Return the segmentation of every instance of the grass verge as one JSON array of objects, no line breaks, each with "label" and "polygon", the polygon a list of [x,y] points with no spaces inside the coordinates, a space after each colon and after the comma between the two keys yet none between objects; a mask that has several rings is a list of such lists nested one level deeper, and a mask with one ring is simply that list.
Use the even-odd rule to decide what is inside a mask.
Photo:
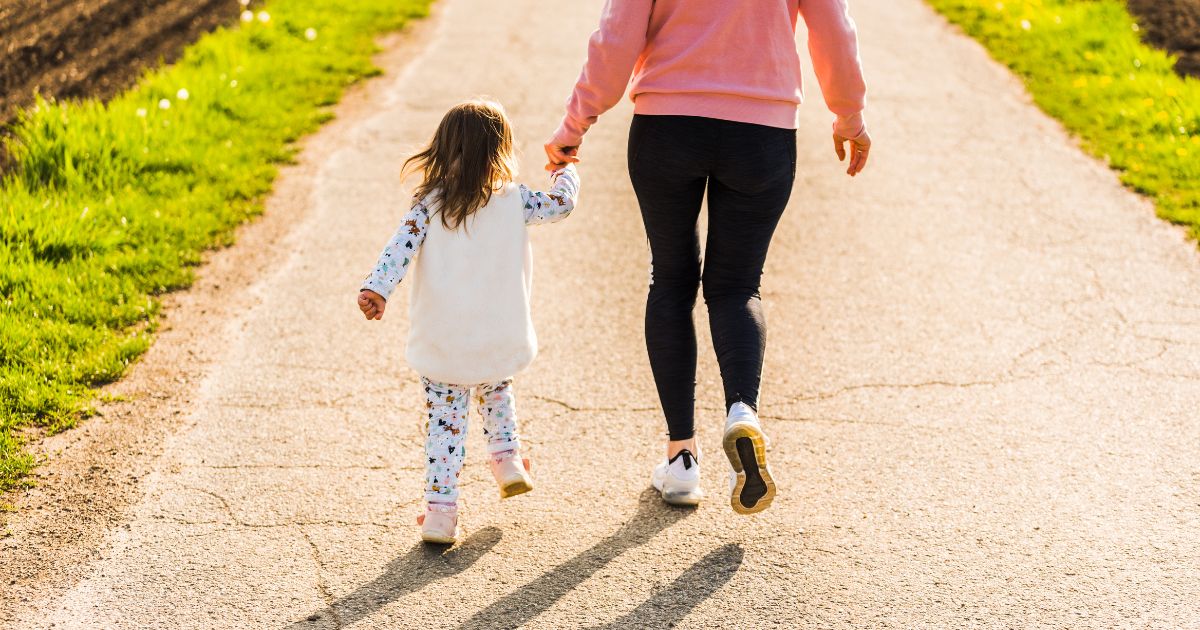
[{"label": "grass verge", "polygon": [[26,428],[54,432],[68,428],[89,412],[97,386],[115,380],[149,346],[159,305],[155,296],[188,286],[204,249],[230,244],[234,227],[258,214],[279,166],[294,157],[293,142],[331,117],[330,109],[348,84],[378,71],[371,63],[375,37],[427,12],[429,0],[273,0],[235,28],[218,30],[192,45],[177,64],[149,72],[135,88],[109,102],[39,103],[16,123],[7,144],[11,167],[0,182],[0,492],[16,487],[35,462],[21,446]]},{"label": "grass verge", "polygon": [[936,9],[984,45],[992,55],[1022,77],[1037,104],[1080,138],[1085,149],[1108,162],[1126,186],[1155,200],[1160,217],[1188,227],[1193,238],[1200,238],[1200,80],[1182,78],[1173,71],[1173,61],[1167,54],[1140,42],[1139,28],[1123,3],[1116,0],[927,0]]}]

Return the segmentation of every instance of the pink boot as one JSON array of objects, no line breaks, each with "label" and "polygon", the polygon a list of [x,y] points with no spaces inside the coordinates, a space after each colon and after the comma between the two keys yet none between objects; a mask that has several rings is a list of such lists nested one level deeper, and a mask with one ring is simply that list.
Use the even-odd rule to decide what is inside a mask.
[{"label": "pink boot", "polygon": [[519,451],[514,449],[493,454],[490,459],[491,471],[499,487],[500,495],[502,499],[526,493],[533,489],[532,480],[529,474],[530,460],[520,458]]},{"label": "pink boot", "polygon": [[421,534],[422,540],[429,543],[446,544],[453,544],[458,536],[457,519],[458,505],[450,504],[426,503],[424,514],[420,515],[417,520],[421,527]]}]

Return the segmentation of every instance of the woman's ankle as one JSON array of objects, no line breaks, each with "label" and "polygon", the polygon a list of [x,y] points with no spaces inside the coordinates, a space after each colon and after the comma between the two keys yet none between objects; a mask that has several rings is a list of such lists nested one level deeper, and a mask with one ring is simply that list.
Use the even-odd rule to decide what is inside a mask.
[{"label": "woman's ankle", "polygon": [[681,440],[669,440],[667,447],[667,458],[669,459],[674,457],[680,452],[684,450],[688,450],[695,456],[697,449],[695,435],[689,438]]}]

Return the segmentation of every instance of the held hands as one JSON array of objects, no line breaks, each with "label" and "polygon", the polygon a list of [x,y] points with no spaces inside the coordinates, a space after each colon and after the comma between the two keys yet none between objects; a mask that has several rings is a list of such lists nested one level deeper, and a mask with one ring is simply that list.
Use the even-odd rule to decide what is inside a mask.
[{"label": "held hands", "polygon": [[840,161],[844,161],[847,155],[845,143],[850,142],[850,159],[847,174],[853,177],[862,171],[866,165],[871,144],[870,136],[865,129],[855,138],[848,138],[835,132],[833,138],[836,153]]},{"label": "held hands", "polygon": [[367,289],[362,289],[359,294],[357,299],[357,303],[367,320],[381,320],[386,306],[386,300],[379,294]]},{"label": "held hands", "polygon": [[547,143],[544,147],[548,160],[544,170],[553,172],[573,163],[578,163],[579,159],[576,155],[578,151],[578,146],[563,146]]}]

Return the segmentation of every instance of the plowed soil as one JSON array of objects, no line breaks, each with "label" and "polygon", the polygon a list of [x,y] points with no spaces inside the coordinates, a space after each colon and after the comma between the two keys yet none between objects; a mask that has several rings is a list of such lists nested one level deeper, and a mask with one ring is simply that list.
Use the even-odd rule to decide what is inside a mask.
[{"label": "plowed soil", "polygon": [[1138,19],[1146,42],[1179,56],[1175,69],[1181,74],[1200,78],[1200,0],[1127,0],[1130,9]]},{"label": "plowed soil", "polygon": [[241,8],[235,0],[16,0],[0,3],[0,123],[10,120],[19,108],[32,102],[35,92],[58,98],[89,96],[108,97],[131,84],[148,65],[175,59],[186,45],[207,31],[236,20]]}]

